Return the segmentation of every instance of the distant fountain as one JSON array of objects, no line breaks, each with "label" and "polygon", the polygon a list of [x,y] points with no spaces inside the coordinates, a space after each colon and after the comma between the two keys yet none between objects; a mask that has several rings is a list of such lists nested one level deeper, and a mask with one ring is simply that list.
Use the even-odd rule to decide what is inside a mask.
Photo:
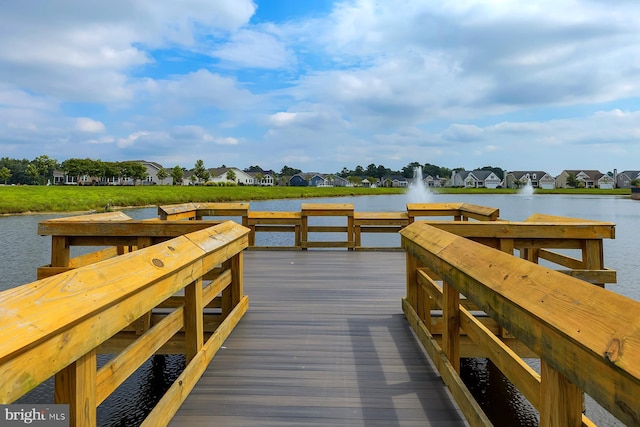
[{"label": "distant fountain", "polygon": [[421,165],[414,168],[414,172],[413,179],[409,186],[409,190],[407,194],[409,203],[420,203],[429,202],[431,198],[431,193],[424,183],[423,178],[423,174]]},{"label": "distant fountain", "polygon": [[532,185],[531,180],[532,179],[528,178],[526,183],[524,187],[523,187],[519,190],[518,194],[525,196],[532,196],[534,193],[534,188]]}]

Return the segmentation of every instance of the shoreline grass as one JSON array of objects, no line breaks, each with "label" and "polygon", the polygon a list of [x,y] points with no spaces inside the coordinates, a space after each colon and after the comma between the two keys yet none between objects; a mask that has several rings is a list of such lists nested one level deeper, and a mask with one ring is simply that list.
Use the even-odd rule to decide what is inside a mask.
[{"label": "shoreline grass", "polygon": [[[258,187],[242,186],[232,187],[186,186],[112,186],[103,187],[82,186],[0,186],[0,214],[7,215],[33,213],[67,212],[119,210],[125,208],[193,202],[215,202],[252,201],[273,199],[343,197],[348,196],[403,194],[408,190],[400,188],[359,188],[332,187],[327,188],[307,187]],[[545,190],[536,189],[536,194],[580,194],[629,196],[630,189],[601,190],[597,189],[567,189]],[[433,191],[439,194],[512,194],[518,191],[510,189],[485,189],[441,188]]]}]

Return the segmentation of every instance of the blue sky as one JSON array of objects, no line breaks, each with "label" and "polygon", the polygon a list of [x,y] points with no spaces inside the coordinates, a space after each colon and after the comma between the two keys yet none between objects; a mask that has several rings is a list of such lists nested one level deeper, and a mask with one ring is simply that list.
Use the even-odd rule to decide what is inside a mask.
[{"label": "blue sky", "polygon": [[112,161],[141,159],[190,168],[201,158],[208,168],[224,165],[244,168],[254,165],[278,171],[285,165],[307,171],[332,173],[373,163],[397,170],[414,161],[452,168],[501,167],[508,170],[544,170],[555,175],[566,169],[598,169],[602,171],[640,169],[640,1],[562,0],[547,1],[483,0],[377,2],[372,0],[331,1],[169,0],[114,0],[103,2],[5,0],[0,18],[0,157],[32,159],[44,153],[61,161],[75,156]]}]

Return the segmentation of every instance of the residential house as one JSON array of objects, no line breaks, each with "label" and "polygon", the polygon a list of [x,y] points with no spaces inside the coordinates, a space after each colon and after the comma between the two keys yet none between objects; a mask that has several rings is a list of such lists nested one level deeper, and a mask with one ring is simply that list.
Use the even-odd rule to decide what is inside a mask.
[{"label": "residential house", "polygon": [[556,184],[556,179],[546,172],[542,171],[512,171],[505,174],[504,183],[506,188],[518,188],[524,186],[530,180],[532,187],[544,189],[554,189]]},{"label": "residential house", "polygon": [[636,180],[640,181],[640,170],[627,170],[616,174],[616,186],[619,188],[629,188],[633,186],[632,181]]},{"label": "residential house", "polygon": [[452,172],[451,182],[451,186],[455,187],[476,188],[498,188],[502,183],[502,181],[494,172],[486,170],[477,170],[469,171],[462,170]]},{"label": "residential house", "polygon": [[410,182],[404,176],[400,175],[392,175],[385,177],[380,181],[382,186],[388,187],[401,188],[407,188]]},{"label": "residential house", "polygon": [[298,173],[289,178],[288,185],[291,186],[300,186],[304,187],[309,186],[309,183],[308,178],[310,178],[309,174]]},{"label": "residential house", "polygon": [[[171,185],[173,180],[169,177],[163,181],[159,180],[157,175],[160,170],[165,168],[158,163],[141,160],[132,160],[127,162],[141,163],[146,169],[147,177],[143,180],[134,181],[131,177],[114,177],[110,178],[104,177],[96,177],[85,175],[79,177],[66,175],[63,171],[57,170],[53,171],[54,184],[71,185],[77,185],[79,180],[81,185],[153,185],[158,184]],[[166,172],[170,175],[170,170]]]},{"label": "residential house", "polygon": [[222,167],[218,168],[210,168],[209,170],[210,176],[209,180],[215,183],[226,183],[231,181],[227,178],[229,171],[232,171],[235,176],[234,182],[238,185],[248,185],[246,186],[254,185],[254,176],[235,167]]},{"label": "residential house", "polygon": [[443,187],[447,180],[446,178],[441,178],[437,176],[435,178],[430,175],[428,175],[422,179],[425,186],[426,187],[430,188]]},{"label": "residential house", "polygon": [[[567,182],[570,175],[574,176],[577,181],[579,186],[584,188],[613,188],[613,178],[597,170],[563,170],[556,178],[556,188],[570,188]],[[599,186],[603,184],[603,187]]]},{"label": "residential house", "polygon": [[255,172],[244,172],[253,177],[253,185],[260,186],[275,186],[275,173],[272,171],[257,171]]}]

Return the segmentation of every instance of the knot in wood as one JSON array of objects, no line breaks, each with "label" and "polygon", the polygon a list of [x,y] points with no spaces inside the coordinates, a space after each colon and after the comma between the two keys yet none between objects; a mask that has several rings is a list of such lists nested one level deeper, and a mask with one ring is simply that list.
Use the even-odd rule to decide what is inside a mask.
[{"label": "knot in wood", "polygon": [[621,339],[614,338],[609,344],[607,349],[604,355],[605,359],[611,362],[616,362],[621,354]]},{"label": "knot in wood", "polygon": [[152,263],[157,267],[164,267],[164,263],[159,259],[155,258],[153,260],[152,258]]}]

